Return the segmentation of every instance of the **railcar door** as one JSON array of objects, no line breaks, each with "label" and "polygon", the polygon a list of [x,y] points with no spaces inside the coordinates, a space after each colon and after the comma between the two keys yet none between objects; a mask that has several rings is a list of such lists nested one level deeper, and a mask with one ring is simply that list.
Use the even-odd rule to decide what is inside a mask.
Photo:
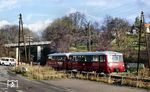
[{"label": "railcar door", "polygon": [[68,64],[69,60],[68,57],[64,57],[66,58],[64,59],[62,68],[66,70],[68,70]]},{"label": "railcar door", "polygon": [[60,70],[63,69],[64,64],[63,64],[65,60],[65,56],[56,56],[55,59],[56,57],[56,61],[55,65],[56,69]]},{"label": "railcar door", "polygon": [[83,64],[83,69],[84,71],[88,71],[88,72],[92,71],[92,67],[93,55],[86,55],[85,58],[86,58],[84,63]]},{"label": "railcar door", "polygon": [[76,65],[77,67],[76,63],[77,65],[77,61],[75,61],[75,57],[73,56],[69,56],[68,69],[71,70],[76,69]]},{"label": "railcar door", "polygon": [[100,55],[99,58],[99,72],[107,72],[107,56],[105,55]]},{"label": "railcar door", "polygon": [[90,70],[90,71],[94,71],[99,72],[99,56],[98,55],[94,55],[93,58],[92,62],[90,63],[92,64]]},{"label": "railcar door", "polygon": [[83,71],[84,70],[85,62],[85,57],[83,56],[77,56],[77,70],[79,71]]}]

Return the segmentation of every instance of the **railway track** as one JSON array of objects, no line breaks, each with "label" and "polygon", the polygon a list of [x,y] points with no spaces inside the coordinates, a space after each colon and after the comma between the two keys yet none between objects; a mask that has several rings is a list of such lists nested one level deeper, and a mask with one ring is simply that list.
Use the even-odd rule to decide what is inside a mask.
[{"label": "railway track", "polygon": [[[71,71],[70,69],[70,71],[66,71],[67,75],[68,73],[71,78],[86,79],[86,80],[99,81],[112,84],[122,85],[126,85],[138,87],[142,87],[145,86],[143,87],[150,85],[150,78],[145,78],[137,76],[130,76],[130,73],[116,73],[106,74],[102,73],[86,72],[82,71],[84,72],[73,71],[75,70]],[[81,77],[82,75],[82,78]]]}]

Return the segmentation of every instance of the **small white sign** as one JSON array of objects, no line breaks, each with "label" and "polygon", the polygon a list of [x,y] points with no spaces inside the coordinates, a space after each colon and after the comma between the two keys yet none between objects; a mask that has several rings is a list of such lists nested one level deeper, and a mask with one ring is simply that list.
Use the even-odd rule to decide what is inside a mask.
[{"label": "small white sign", "polygon": [[7,80],[7,87],[13,88],[17,88],[18,86],[18,80]]}]

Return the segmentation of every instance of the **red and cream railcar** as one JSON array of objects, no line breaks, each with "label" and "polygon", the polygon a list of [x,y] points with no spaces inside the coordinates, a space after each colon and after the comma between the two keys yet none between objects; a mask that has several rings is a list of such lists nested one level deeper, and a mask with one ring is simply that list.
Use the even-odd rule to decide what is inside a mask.
[{"label": "red and cream railcar", "polygon": [[124,72],[125,70],[123,59],[123,57],[122,53],[115,52],[111,51],[98,51],[96,52],[82,52],[66,53],[59,53],[49,54],[48,56],[49,58],[47,64],[56,69],[60,69],[73,70],[83,71],[87,71],[92,72],[90,71],[101,72],[109,73],[114,72]]}]

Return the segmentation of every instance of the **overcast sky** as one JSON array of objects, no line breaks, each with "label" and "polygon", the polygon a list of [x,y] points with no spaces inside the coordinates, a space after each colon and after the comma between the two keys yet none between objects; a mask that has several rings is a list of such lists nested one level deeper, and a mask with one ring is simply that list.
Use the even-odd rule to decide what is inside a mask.
[{"label": "overcast sky", "polygon": [[18,26],[18,17],[19,13],[22,13],[23,17],[23,21],[25,26],[36,32],[43,30],[47,25],[57,18],[59,18],[70,13],[72,13],[78,11],[85,14],[91,21],[94,21],[95,20],[100,22],[106,15],[109,15],[115,17],[119,17],[127,19],[132,24],[136,16],[139,16],[141,11],[144,11],[146,21],[149,22],[150,18],[150,17],[147,16],[150,15],[150,1],[148,0],[0,0],[0,27],[6,24],[17,24]]}]

